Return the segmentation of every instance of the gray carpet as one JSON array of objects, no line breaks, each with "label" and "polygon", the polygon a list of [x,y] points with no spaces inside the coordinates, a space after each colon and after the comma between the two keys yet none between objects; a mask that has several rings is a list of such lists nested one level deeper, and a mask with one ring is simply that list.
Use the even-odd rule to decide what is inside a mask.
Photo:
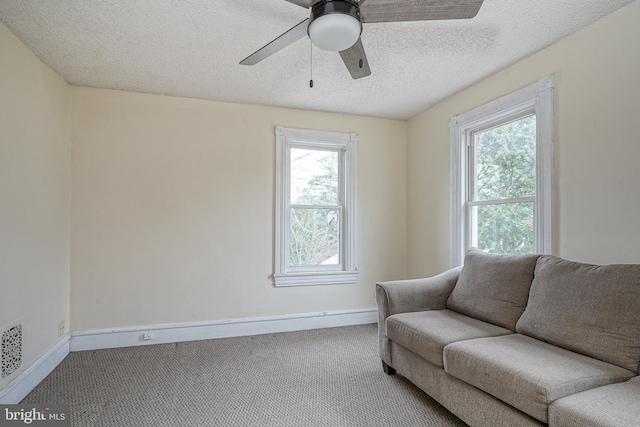
[{"label": "gray carpet", "polygon": [[401,376],[388,376],[383,373],[378,353],[376,325],[364,325],[347,327],[223,339],[71,353],[39,386],[24,399],[22,403],[71,403],[72,425],[85,427],[104,426],[132,427],[165,426],[406,426],[466,426],[462,422]]}]

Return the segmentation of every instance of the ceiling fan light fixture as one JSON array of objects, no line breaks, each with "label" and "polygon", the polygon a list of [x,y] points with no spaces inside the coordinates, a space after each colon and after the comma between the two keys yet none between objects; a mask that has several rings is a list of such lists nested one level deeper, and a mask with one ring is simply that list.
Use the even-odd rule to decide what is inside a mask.
[{"label": "ceiling fan light fixture", "polygon": [[321,49],[329,51],[343,51],[353,46],[358,40],[362,31],[362,24],[360,20],[360,12],[357,5],[347,0],[326,0],[317,3],[312,9],[308,32],[309,37],[315,46]]}]

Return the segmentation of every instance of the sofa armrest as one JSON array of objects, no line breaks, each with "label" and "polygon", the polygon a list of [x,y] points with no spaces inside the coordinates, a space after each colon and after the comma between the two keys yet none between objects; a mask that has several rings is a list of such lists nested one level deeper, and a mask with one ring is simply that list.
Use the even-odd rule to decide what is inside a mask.
[{"label": "sofa armrest", "polygon": [[458,267],[429,278],[382,282],[376,284],[376,298],[378,310],[378,327],[381,359],[388,365],[392,366],[390,345],[386,336],[386,318],[394,314],[420,311],[445,309],[447,300],[455,285],[462,267]]},{"label": "sofa armrest", "polygon": [[431,310],[445,309],[447,300],[455,285],[462,267],[458,267],[429,278],[383,282],[377,283],[376,290],[376,297],[378,305],[378,311],[386,312],[385,318],[391,315],[400,313]]}]

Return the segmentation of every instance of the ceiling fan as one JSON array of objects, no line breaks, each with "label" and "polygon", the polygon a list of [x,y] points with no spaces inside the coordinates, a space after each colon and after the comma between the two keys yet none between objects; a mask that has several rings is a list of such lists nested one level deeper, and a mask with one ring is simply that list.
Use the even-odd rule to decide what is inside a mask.
[{"label": "ceiling fan", "polygon": [[458,19],[468,19],[476,16],[484,0],[310,0],[285,0],[299,6],[311,9],[309,17],[257,51],[240,62],[243,65],[254,65],[307,35],[315,46],[323,50],[340,52],[341,57],[354,80],[368,76],[371,72],[360,37],[363,23]]}]

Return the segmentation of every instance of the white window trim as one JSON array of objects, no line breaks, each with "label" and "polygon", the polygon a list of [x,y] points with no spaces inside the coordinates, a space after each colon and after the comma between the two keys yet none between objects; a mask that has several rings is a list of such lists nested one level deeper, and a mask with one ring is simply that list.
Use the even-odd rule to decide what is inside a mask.
[{"label": "white window trim", "polygon": [[466,180],[467,142],[471,132],[491,127],[495,123],[517,117],[529,112],[536,114],[536,206],[534,214],[535,246],[534,250],[538,253],[552,254],[553,250],[552,186],[553,174],[553,123],[554,81],[553,76],[548,76],[535,83],[470,111],[450,119],[450,171],[451,217],[450,230],[451,236],[450,263],[452,267],[462,265],[468,241],[465,225],[468,214],[465,209],[468,187]]},{"label": "white window trim", "polygon": [[[356,167],[358,135],[354,133],[344,133],[287,128],[278,126],[275,128],[276,140],[276,195],[275,218],[275,262],[274,283],[277,287],[288,286],[343,284],[355,283],[358,276],[356,264],[356,217],[357,171]],[[288,264],[289,222],[289,175],[290,171],[288,155],[290,146],[316,147],[322,149],[342,150],[342,162],[340,169],[343,173],[342,190],[344,197],[343,205],[340,253],[341,257],[340,270],[330,269],[322,266],[315,270],[290,268]]]}]

